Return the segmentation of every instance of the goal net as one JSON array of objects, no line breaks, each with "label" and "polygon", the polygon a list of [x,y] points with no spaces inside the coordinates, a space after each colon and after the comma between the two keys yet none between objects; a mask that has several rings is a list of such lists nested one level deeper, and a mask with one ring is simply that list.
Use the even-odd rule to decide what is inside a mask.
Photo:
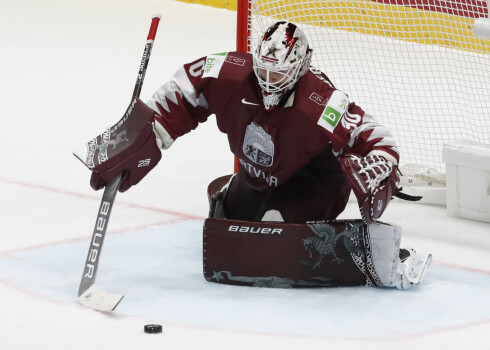
[{"label": "goal net", "polygon": [[238,0],[238,50],[251,52],[255,49],[258,39],[267,27],[278,20],[287,20],[299,25],[306,35],[313,50],[313,65],[325,72],[337,88],[347,93],[351,99],[390,129],[397,141],[401,155],[400,166],[404,175],[444,183],[444,164],[442,160],[443,143],[455,141],[466,141],[490,144],[490,41],[478,38],[473,34],[472,26],[476,18],[488,17],[486,1],[469,0],[300,0]]}]

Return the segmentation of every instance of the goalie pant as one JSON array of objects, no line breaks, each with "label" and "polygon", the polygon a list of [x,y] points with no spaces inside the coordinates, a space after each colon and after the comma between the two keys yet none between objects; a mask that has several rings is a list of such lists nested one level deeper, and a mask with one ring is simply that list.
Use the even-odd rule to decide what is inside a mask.
[{"label": "goalie pant", "polygon": [[241,221],[235,220],[210,218],[205,221],[203,233],[204,251],[204,275],[207,281],[227,284],[268,287],[325,287],[366,285],[395,287],[397,270],[399,262],[399,254],[401,231],[399,227],[379,222],[368,225],[360,220],[332,221],[313,222],[304,224]]}]

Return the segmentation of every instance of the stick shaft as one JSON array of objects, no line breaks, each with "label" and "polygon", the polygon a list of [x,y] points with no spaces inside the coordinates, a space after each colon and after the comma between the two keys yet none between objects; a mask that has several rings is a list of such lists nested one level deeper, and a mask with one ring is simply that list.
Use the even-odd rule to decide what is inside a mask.
[{"label": "stick shaft", "polygon": [[[90,246],[85,264],[83,273],[78,292],[79,297],[89,288],[95,283],[96,276],[98,268],[101,251],[114,201],[123,175],[121,174],[106,185],[99,209],[92,237]],[[133,97],[139,97],[142,87],[152,48],[161,15],[153,15],[151,24],[139,70],[137,79],[133,93]]]},{"label": "stick shaft", "polygon": [[82,295],[89,287],[95,283],[96,276],[98,268],[100,256],[109,220],[113,205],[121,179],[121,174],[118,177],[106,185],[97,216],[89,250],[87,256],[82,277],[79,288],[78,296]]},{"label": "stick shaft", "polygon": [[140,95],[148,64],[155,37],[160,19],[160,15],[154,15],[151,24],[145,47],[140,65],[136,82],[133,93],[133,97],[139,97]]}]

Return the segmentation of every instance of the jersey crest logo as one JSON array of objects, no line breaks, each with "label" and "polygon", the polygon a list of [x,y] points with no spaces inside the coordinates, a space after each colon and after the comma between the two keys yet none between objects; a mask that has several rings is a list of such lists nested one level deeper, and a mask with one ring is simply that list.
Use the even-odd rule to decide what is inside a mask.
[{"label": "jersey crest logo", "polygon": [[242,149],[245,156],[253,162],[257,164],[262,166],[269,167],[273,164],[274,150],[274,144],[271,137],[263,128],[253,122],[247,126],[246,132]]}]

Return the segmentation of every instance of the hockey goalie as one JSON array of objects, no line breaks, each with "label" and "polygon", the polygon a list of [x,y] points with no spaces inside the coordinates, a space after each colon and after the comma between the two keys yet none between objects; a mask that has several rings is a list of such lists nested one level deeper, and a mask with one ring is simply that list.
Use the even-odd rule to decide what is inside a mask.
[{"label": "hockey goalie", "polygon": [[[98,191],[122,172],[121,193],[138,183],[160,161],[162,150],[168,150],[178,138],[191,131],[214,114],[220,131],[227,135],[230,149],[240,163],[235,174],[216,179],[208,188],[210,204],[209,216],[204,225],[204,275],[208,281],[241,285],[285,287],[368,285],[408,289],[421,283],[432,258],[430,254],[421,254],[410,248],[400,249],[401,231],[399,227],[377,221],[398,189],[397,167],[399,154],[395,141],[388,129],[377,123],[373,117],[349,99],[347,94],[337,89],[325,74],[310,65],[312,51],[303,32],[293,23],[281,21],[270,26],[263,35],[254,53],[229,52],[209,55],[184,65],[145,103],[135,97],[122,120],[87,144],[87,151],[76,154],[92,171],[91,186]],[[335,220],[345,208],[352,190],[357,198],[362,220]]]}]

